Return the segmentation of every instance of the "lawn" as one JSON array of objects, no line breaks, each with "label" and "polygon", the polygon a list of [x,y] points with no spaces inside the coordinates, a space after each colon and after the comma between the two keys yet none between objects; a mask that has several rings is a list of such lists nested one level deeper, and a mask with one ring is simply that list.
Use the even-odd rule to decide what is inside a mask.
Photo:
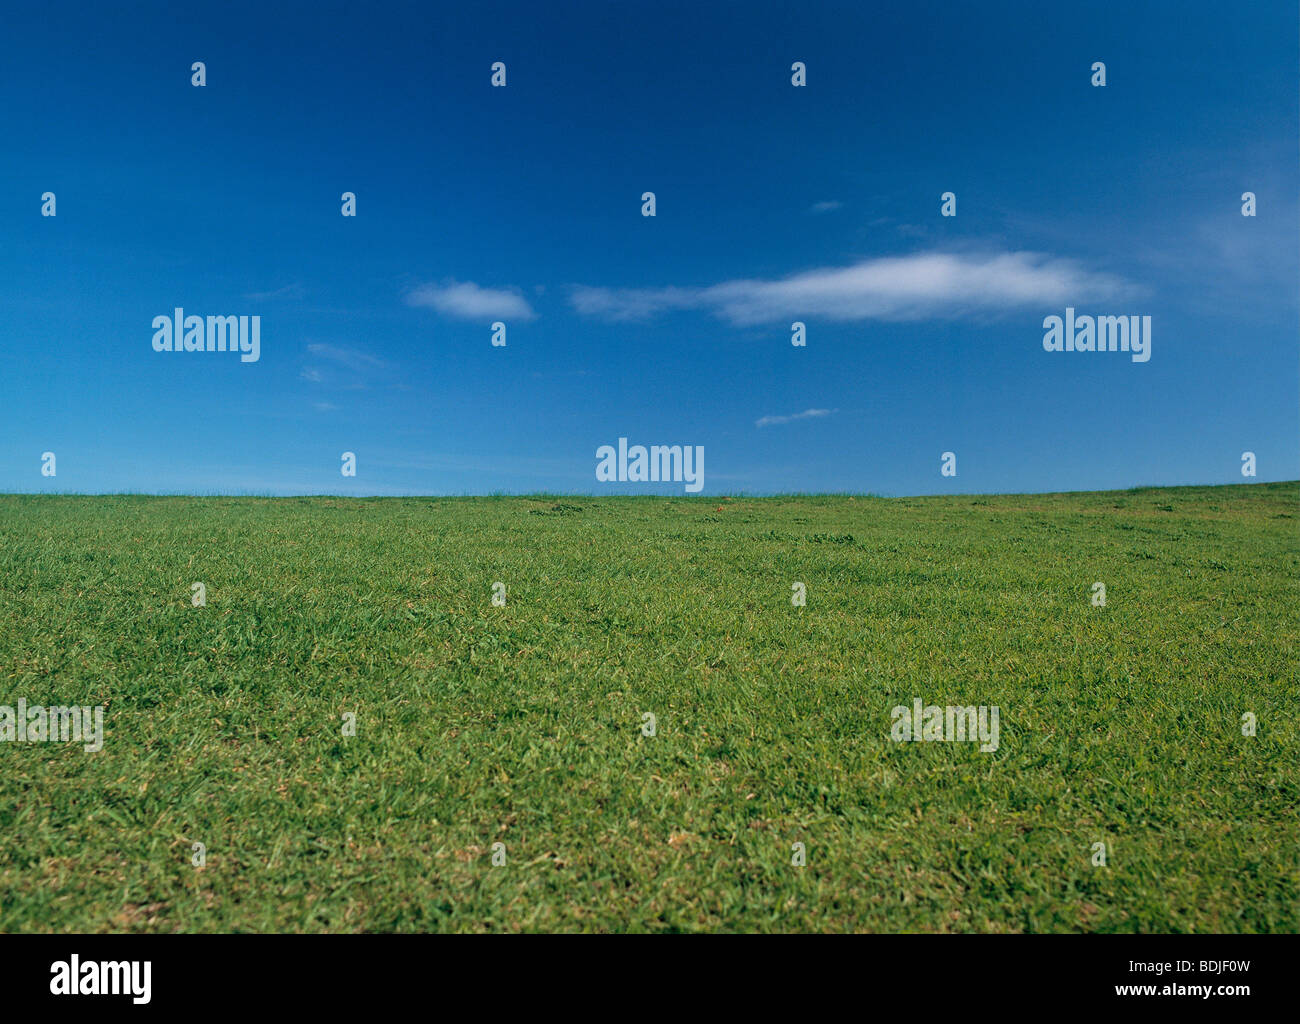
[{"label": "lawn", "polygon": [[[103,750],[89,754],[76,742],[0,742],[0,931],[700,931],[1300,931],[1299,487],[1297,483],[992,497],[870,498],[499,497],[394,499],[0,496],[0,705],[105,705]],[[924,704],[998,707],[999,745],[891,740],[891,708]],[[792,584],[805,584],[806,607],[792,605]],[[1093,583],[1105,583],[1105,607],[1093,605]],[[205,584],[206,605],[192,604],[193,583]]]}]

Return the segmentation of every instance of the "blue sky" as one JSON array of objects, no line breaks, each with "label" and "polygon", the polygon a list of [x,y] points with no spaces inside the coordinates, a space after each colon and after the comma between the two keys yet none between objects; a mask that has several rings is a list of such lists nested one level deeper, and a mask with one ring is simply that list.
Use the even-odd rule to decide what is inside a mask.
[{"label": "blue sky", "polygon": [[[18,5],[0,42],[0,217],[5,245],[0,283],[0,491],[427,494],[558,491],[683,493],[682,484],[597,484],[595,449],[618,442],[703,446],[706,493],[844,491],[890,494],[1072,490],[1241,481],[1241,452],[1256,452],[1259,481],[1300,477],[1298,18],[1296,4],[764,4],[594,3],[362,5]],[[189,314],[261,316],[261,358],[153,351],[151,320],[180,306]],[[1044,352],[1042,321],[1069,306],[1091,315],[1151,315],[1152,355]],[[340,476],[341,452],[357,454],[357,477]],[[492,62],[506,62],[507,87],[490,87]],[[793,320],[807,324],[807,347],[789,344]],[[942,452],[957,453],[957,476],[940,476]],[[356,193],[357,217],[340,216],[342,192]],[[489,344],[495,319],[507,322],[507,345]],[[792,62],[807,64],[807,87],[791,86]],[[57,454],[57,477],[41,476],[42,452]],[[943,192],[956,193],[957,217],[940,216]],[[206,62],[207,86],[191,86],[192,62]],[[656,193],[657,216],[641,217],[642,192]],[[1106,87],[1090,85],[1093,61],[1106,62]],[[1257,217],[1240,215],[1244,191],[1257,194]],[[57,194],[57,216],[40,216],[44,192]]]}]

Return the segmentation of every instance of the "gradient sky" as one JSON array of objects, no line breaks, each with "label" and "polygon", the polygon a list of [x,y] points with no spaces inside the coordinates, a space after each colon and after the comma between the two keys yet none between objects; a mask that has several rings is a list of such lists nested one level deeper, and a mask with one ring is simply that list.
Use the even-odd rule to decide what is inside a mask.
[{"label": "gradient sky", "polygon": [[[0,202],[4,271],[0,276],[0,491],[311,493],[682,492],[682,485],[601,485],[595,481],[596,447],[617,442],[703,445],[706,493],[836,491],[900,494],[1068,490],[1241,481],[1241,452],[1256,452],[1259,481],[1300,477],[1299,29],[1296,3],[1209,4],[593,3],[225,4],[19,5],[8,11],[0,48]],[[153,352],[151,319],[178,306],[198,315],[261,315],[262,359]],[[1069,305],[1081,313],[1152,316],[1153,357],[1044,352],[1042,320]],[[490,322],[508,322],[507,347],[490,346]],[[790,346],[791,321],[807,323],[807,348]],[[941,452],[957,453],[958,476],[940,476]],[[342,451],[357,453],[357,477],[339,475]],[[1258,217],[1241,217],[1242,192],[1257,193]],[[507,88],[489,86],[495,60],[507,63]],[[791,87],[793,61],[807,63],[808,87]],[[1090,86],[1092,62],[1107,63],[1107,87]],[[641,217],[641,193],[656,192],[658,216]],[[356,193],[358,217],[340,216],[342,192]],[[952,190],[958,216],[940,217],[940,193]],[[193,61],[206,62],[207,87],[190,86]],[[57,217],[40,216],[44,191],[57,193]],[[45,450],[57,454],[57,477],[40,475]]]}]

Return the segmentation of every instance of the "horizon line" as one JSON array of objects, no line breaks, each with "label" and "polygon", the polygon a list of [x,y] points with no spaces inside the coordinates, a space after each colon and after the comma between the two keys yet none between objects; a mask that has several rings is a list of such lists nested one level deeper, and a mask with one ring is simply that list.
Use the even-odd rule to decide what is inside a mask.
[{"label": "horizon line", "polygon": [[710,494],[667,493],[525,492],[365,494],[329,492],[312,492],[279,494],[264,492],[241,492],[49,491],[0,492],[0,499],[15,498],[193,498],[279,500],[314,499],[377,500],[444,500],[489,499],[541,500],[574,499],[604,500],[608,499],[713,501],[741,499],[750,500],[794,498],[857,498],[885,501],[939,498],[962,498],[1125,494],[1143,491],[1162,491],[1256,487],[1281,487],[1300,484],[1299,478],[1286,480],[1221,483],[1200,483],[1167,485],[1141,484],[1128,487],[1071,490],[926,493],[922,494],[890,494],[862,491],[831,491],[721,492]]}]

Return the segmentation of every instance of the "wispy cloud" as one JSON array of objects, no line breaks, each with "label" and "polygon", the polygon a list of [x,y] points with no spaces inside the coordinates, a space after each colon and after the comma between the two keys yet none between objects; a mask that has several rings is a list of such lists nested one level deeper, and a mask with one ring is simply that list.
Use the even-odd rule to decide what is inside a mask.
[{"label": "wispy cloud", "polygon": [[679,288],[639,289],[614,289],[599,287],[577,286],[571,290],[571,303],[580,314],[595,316],[615,321],[641,320],[669,310],[698,308],[704,304],[704,290]]},{"label": "wispy cloud", "polygon": [[[329,389],[349,391],[366,389],[373,385],[392,384],[397,387],[395,369],[388,361],[360,349],[324,343],[311,343],[305,347],[312,361],[300,370],[299,379]],[[331,411],[322,408],[329,403],[318,403],[316,407],[322,411]]]},{"label": "wispy cloud", "polygon": [[521,292],[515,288],[484,288],[472,282],[451,282],[441,285],[426,284],[416,287],[407,294],[406,303],[411,306],[432,308],[447,316],[470,320],[480,320],[493,318],[531,320],[537,315]]},{"label": "wispy cloud", "polygon": [[384,360],[361,350],[327,344],[313,343],[307,345],[308,352],[321,359],[337,363],[353,371],[360,372],[385,369],[388,365]]},{"label": "wispy cloud", "polygon": [[802,316],[817,316],[832,320],[910,320],[998,312],[1029,306],[1051,306],[1120,298],[1137,293],[1137,289],[1114,275],[1089,271],[1074,261],[1028,252],[957,253],[925,252],[906,256],[874,258],[845,267],[818,268],[776,280],[734,280],[703,288],[614,289],[579,286],[571,292],[571,301],[577,312],[616,321],[638,320],[671,310],[702,309],[739,326]]},{"label": "wispy cloud", "polygon": [[808,409],[802,412],[788,415],[764,416],[755,421],[755,427],[760,428],[768,426],[785,424],[799,420],[811,418],[819,418],[831,415],[838,410],[818,409]]},{"label": "wispy cloud", "polygon": [[815,203],[810,207],[809,212],[816,214],[820,214],[834,211],[840,209],[843,205],[842,201],[834,200],[829,201],[820,201]]},{"label": "wispy cloud", "polygon": [[244,298],[254,301],[263,301],[282,298],[287,299],[297,299],[303,297],[304,291],[301,285],[295,283],[270,291],[246,293]]}]

